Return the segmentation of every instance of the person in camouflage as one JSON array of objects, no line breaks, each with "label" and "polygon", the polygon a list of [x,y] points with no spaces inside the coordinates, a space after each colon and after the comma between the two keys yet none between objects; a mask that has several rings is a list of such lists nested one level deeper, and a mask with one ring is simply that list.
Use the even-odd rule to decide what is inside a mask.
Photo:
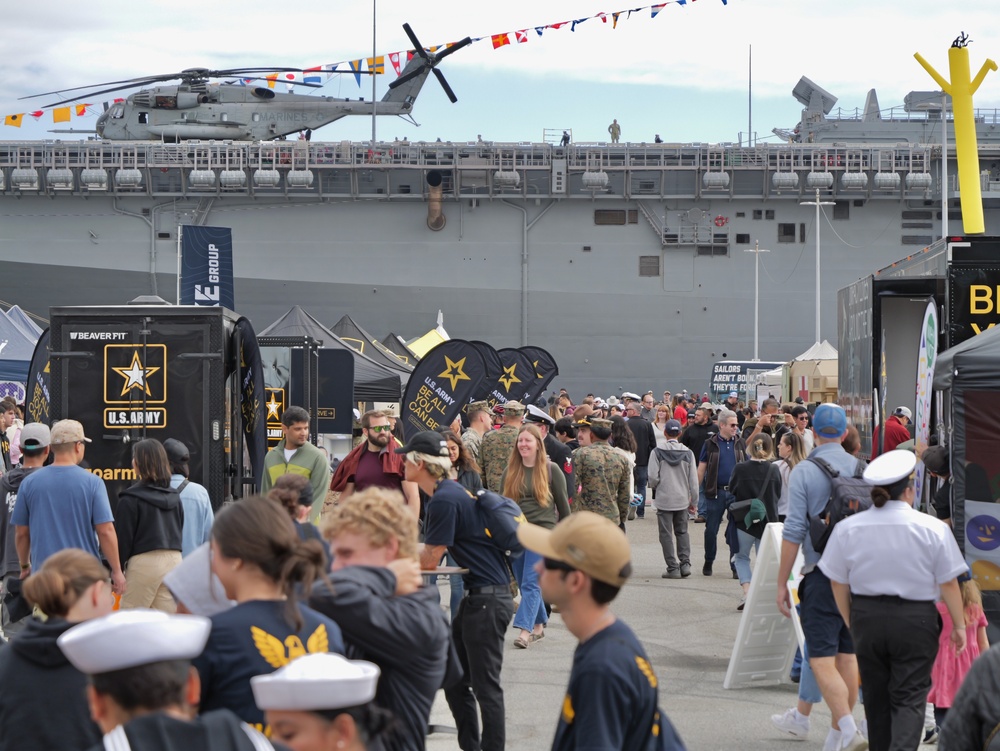
[{"label": "person in camouflage", "polygon": [[479,463],[484,487],[497,493],[501,492],[501,476],[508,465],[511,454],[515,447],[518,433],[523,421],[525,407],[517,401],[508,401],[504,406],[503,418],[505,423],[500,429],[491,431],[483,436],[480,445]]},{"label": "person in camouflage", "polygon": [[470,426],[461,434],[461,438],[466,448],[477,461],[480,455],[480,446],[483,436],[492,429],[492,419],[488,402],[484,400],[471,403],[467,409],[467,413]]},{"label": "person in camouflage", "polygon": [[577,422],[581,447],[572,454],[577,483],[581,486],[572,506],[572,511],[589,510],[614,521],[624,530],[630,501],[629,486],[631,471],[628,458],[613,450],[608,441],[611,435],[612,425],[610,420],[588,417]]}]

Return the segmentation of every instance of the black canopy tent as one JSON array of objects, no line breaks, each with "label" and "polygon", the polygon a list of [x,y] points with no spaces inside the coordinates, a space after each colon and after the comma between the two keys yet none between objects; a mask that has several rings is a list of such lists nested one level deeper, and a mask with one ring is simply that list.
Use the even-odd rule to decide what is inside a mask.
[{"label": "black canopy tent", "polygon": [[356,350],[327,328],[298,305],[296,305],[280,318],[258,334],[258,336],[309,336],[323,343],[322,347],[328,349],[342,349],[351,352],[355,362],[354,383],[354,401],[378,402],[399,402],[405,382],[405,374],[376,362]]},{"label": "black canopy tent", "polygon": [[[1000,433],[996,430],[1000,421],[1000,326],[983,332],[940,354],[935,364],[934,390],[943,393],[943,410],[952,477],[951,499],[953,532],[963,552],[972,563],[972,571],[984,591],[984,607],[991,624],[1000,623],[1000,582],[988,572],[1000,569],[1000,506],[996,502],[1000,497]],[[985,571],[988,579],[979,575]]]},{"label": "black canopy tent", "polygon": [[413,367],[420,360],[406,345],[404,340],[397,335],[391,332],[381,340],[382,345],[404,362]]},{"label": "black canopy tent", "polygon": [[394,353],[388,351],[348,315],[344,315],[339,321],[330,328],[342,340],[376,362],[391,368],[408,374],[413,371],[413,367],[400,360]]}]

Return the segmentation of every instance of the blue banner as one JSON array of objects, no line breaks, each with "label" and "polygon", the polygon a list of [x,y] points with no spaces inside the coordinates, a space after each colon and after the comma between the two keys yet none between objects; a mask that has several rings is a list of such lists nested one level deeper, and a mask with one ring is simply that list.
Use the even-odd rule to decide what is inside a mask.
[{"label": "blue banner", "polygon": [[232,233],[231,228],[182,225],[182,253],[180,295],[180,305],[222,306],[235,311],[232,250]]}]

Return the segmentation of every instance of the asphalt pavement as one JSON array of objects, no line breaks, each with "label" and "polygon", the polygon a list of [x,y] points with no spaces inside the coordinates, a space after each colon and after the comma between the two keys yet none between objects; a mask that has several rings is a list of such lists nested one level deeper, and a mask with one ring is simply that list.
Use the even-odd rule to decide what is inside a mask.
[{"label": "asphalt pavement", "polygon": [[[797,688],[794,684],[727,690],[722,687],[742,612],[736,610],[742,593],[724,558],[716,560],[714,577],[703,577],[704,525],[691,524],[693,575],[680,581],[660,578],[665,569],[658,541],[655,512],[647,508],[647,519],[629,522],[627,532],[632,548],[634,574],[611,606],[617,616],[630,625],[644,645],[659,679],[661,707],[677,728],[689,751],[734,751],[738,749],[796,750],[821,749],[831,720],[824,704],[814,707],[810,737],[805,743],[776,731],[769,717],[796,704]],[[556,613],[552,615],[545,638],[523,651],[512,646],[518,632],[511,628],[506,641],[502,678],[507,714],[507,748],[513,751],[541,751],[550,748],[577,642]],[[455,726],[442,693],[437,696],[431,723]],[[436,732],[429,737],[427,747],[432,751],[458,748],[455,736]],[[447,603],[447,582],[441,580],[442,602]],[[720,530],[720,553],[727,550]],[[855,715],[860,720],[863,709],[856,707]]]}]

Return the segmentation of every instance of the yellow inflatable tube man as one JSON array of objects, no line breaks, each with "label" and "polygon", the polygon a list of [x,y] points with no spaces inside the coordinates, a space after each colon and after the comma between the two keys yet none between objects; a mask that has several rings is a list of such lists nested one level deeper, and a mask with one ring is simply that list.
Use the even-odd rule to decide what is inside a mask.
[{"label": "yellow inflatable tube man", "polygon": [[951,82],[944,79],[918,52],[913,56],[937,83],[952,99],[962,216],[965,234],[983,234],[985,230],[980,181],[977,140],[973,107],[973,95],[982,83],[989,70],[997,71],[997,64],[991,59],[986,60],[975,79],[971,79],[970,66],[967,45],[970,41],[964,31],[955,41],[949,51],[949,63]]}]

